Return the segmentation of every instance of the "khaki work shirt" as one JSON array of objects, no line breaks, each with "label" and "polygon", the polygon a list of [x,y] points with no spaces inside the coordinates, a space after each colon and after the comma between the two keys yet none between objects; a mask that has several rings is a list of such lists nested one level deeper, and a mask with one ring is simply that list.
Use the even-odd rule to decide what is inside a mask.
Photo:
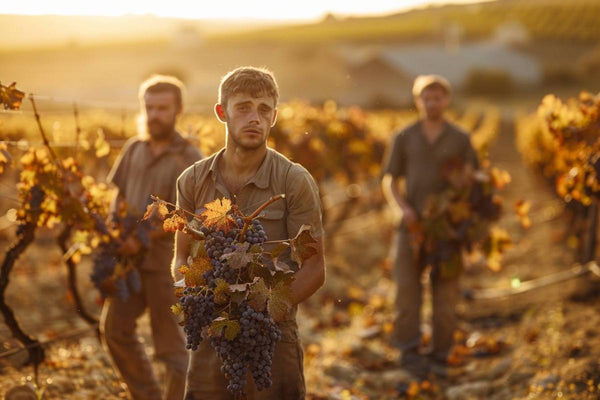
[{"label": "khaki work shirt", "polygon": [[439,193],[447,188],[448,184],[442,175],[442,169],[446,161],[454,158],[458,158],[477,167],[479,166],[476,154],[471,144],[469,135],[456,126],[448,122],[440,135],[434,143],[429,142],[422,131],[420,120],[401,131],[394,137],[392,146],[388,150],[383,170],[384,174],[389,173],[395,178],[406,177],[406,200],[413,209],[419,213],[423,210],[427,198],[432,194]]},{"label": "khaki work shirt", "polygon": [[[109,174],[108,181],[113,183],[119,188],[119,195],[126,200],[130,213],[141,218],[145,211],[147,205],[152,201],[150,196],[154,195],[174,203],[176,199],[176,184],[177,178],[185,168],[202,158],[200,151],[194,147],[177,132],[168,148],[157,156],[153,155],[148,141],[135,138],[129,139]],[[141,268],[147,270],[168,269],[173,255],[173,235],[171,234],[152,241],[149,249]]]},{"label": "khaki work shirt", "polygon": [[[263,216],[260,220],[268,236],[268,240],[283,240],[295,237],[302,225],[310,225],[313,237],[321,237],[323,233],[321,205],[317,185],[306,169],[299,164],[292,162],[284,156],[272,149],[268,148],[265,158],[256,173],[236,195],[235,202],[243,214],[249,215],[271,197],[280,194],[285,194],[285,199],[274,202],[261,212]],[[177,204],[186,210],[197,214],[202,212],[205,204],[219,198],[225,197],[234,200],[221,180],[217,165],[225,149],[220,151],[186,169],[177,180]]]}]

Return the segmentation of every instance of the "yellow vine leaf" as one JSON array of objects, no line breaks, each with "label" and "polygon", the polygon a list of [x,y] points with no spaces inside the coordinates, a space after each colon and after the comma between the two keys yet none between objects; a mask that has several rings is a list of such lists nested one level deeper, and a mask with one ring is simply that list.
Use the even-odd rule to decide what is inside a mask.
[{"label": "yellow vine leaf", "polygon": [[234,219],[228,214],[232,207],[231,201],[226,198],[218,199],[204,205],[206,209],[201,215],[204,219],[203,223],[207,227],[211,228],[213,227],[217,230],[221,230],[227,233],[235,223]]}]

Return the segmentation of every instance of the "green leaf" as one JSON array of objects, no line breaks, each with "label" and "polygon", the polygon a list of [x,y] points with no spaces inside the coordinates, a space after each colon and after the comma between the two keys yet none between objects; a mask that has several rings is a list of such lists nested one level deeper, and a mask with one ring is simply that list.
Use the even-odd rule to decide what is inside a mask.
[{"label": "green leaf", "polygon": [[221,256],[221,260],[227,261],[230,267],[235,270],[245,267],[249,263],[253,261],[254,255],[248,252],[249,243],[245,242],[242,244],[238,244],[236,250],[230,253],[225,254]]},{"label": "green leaf", "polygon": [[234,292],[231,294],[230,301],[232,303],[240,305],[246,298],[247,292],[245,291],[242,292],[238,291],[239,292]]},{"label": "green leaf", "polygon": [[268,309],[269,313],[273,318],[277,322],[285,320],[292,306],[292,293],[290,284],[282,280],[275,285],[271,290],[269,296]]},{"label": "green leaf", "polygon": [[230,294],[229,284],[224,280],[220,278],[215,280],[216,286],[214,290],[214,300],[216,304],[225,304],[228,302]]},{"label": "green leaf", "polygon": [[285,252],[290,248],[290,244],[286,242],[281,242],[276,245],[271,252],[271,257],[274,258],[278,257]]},{"label": "green leaf", "polygon": [[180,303],[176,303],[170,307],[173,314],[177,316],[182,314],[183,312],[183,308],[181,304]]},{"label": "green leaf", "polygon": [[296,237],[290,241],[291,248],[292,252],[291,256],[292,260],[298,263],[299,267],[301,267],[303,262],[312,256],[317,254],[317,250],[309,244],[314,244],[318,242],[311,236],[310,231],[310,225],[302,225]]},{"label": "green leaf", "polygon": [[269,297],[269,290],[265,283],[264,279],[260,278],[255,278],[255,282],[251,285],[250,289],[250,293],[248,299],[250,307],[257,311],[262,311],[266,308],[266,303]]},{"label": "green leaf", "polygon": [[238,321],[234,320],[230,320],[224,317],[217,317],[212,323],[209,328],[209,334],[214,337],[217,337],[221,335],[224,328],[225,332],[225,338],[230,341],[235,339],[240,332],[241,331],[241,327]]},{"label": "green leaf", "polygon": [[250,247],[249,252],[253,254],[261,254],[263,251],[262,247],[260,245],[256,244],[255,244]]}]

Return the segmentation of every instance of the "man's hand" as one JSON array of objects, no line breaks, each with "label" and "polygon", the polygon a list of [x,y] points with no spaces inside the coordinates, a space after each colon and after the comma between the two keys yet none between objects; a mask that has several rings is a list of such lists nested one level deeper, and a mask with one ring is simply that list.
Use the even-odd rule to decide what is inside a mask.
[{"label": "man's hand", "polygon": [[407,226],[411,226],[417,222],[418,221],[418,217],[416,212],[410,207],[406,206],[402,208],[402,220],[405,224]]},{"label": "man's hand", "polygon": [[124,240],[118,250],[118,254],[126,256],[131,256],[137,254],[141,250],[142,246],[141,242],[134,236],[130,235]]}]

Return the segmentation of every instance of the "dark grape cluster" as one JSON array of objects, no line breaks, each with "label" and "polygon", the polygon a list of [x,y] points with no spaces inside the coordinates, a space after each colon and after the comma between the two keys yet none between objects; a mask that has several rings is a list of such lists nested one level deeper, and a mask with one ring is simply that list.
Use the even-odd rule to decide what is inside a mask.
[{"label": "dark grape cluster", "polygon": [[[119,264],[139,264],[143,259],[145,251],[150,243],[150,234],[151,226],[149,221],[144,221],[138,222],[137,218],[131,216],[119,217],[115,215],[112,222],[120,229],[120,239],[124,239],[130,235],[134,234],[141,243],[143,249],[140,254],[135,255],[131,257],[125,257],[118,254],[119,241],[114,240],[101,244],[94,254],[93,261],[93,269],[90,277],[95,286],[99,289],[103,297],[107,297],[113,295],[124,301],[133,293],[139,293],[141,290],[141,278],[139,272],[134,268],[129,268],[124,276],[114,276],[115,267]],[[99,231],[108,233],[108,230],[103,221],[97,220],[95,222],[96,226],[101,227]],[[113,285],[107,285],[107,284],[112,279]]]},{"label": "dark grape cluster", "polygon": [[187,342],[186,349],[197,350],[199,344],[202,340],[202,330],[211,323],[213,319],[214,301],[214,297],[213,293],[203,294],[200,288],[185,288],[180,301],[184,312],[185,320],[184,332],[187,334]]},{"label": "dark grape cluster", "polygon": [[255,311],[245,303],[242,306],[243,312],[241,313],[240,324],[242,328],[240,340],[243,343],[246,350],[246,356],[253,378],[258,390],[270,387],[272,383],[271,378],[271,366],[276,342],[281,339],[281,331],[274,321],[268,314]]},{"label": "dark grape cluster", "polygon": [[117,258],[115,255],[115,249],[109,244],[102,244],[95,253],[93,257],[93,268],[90,277],[95,287],[99,289],[105,298],[109,294],[104,292],[104,282],[111,277],[118,262]]},{"label": "dark grape cluster", "polygon": [[240,317],[239,321],[241,330],[234,340],[230,341],[223,336],[211,339],[211,346],[215,349],[222,364],[221,371],[225,374],[229,381],[227,388],[234,395],[241,393],[246,386],[246,376],[249,370],[258,390],[262,390],[271,386],[271,366],[276,343],[281,337],[281,331],[271,317],[266,313],[254,311],[245,301],[239,306]]},{"label": "dark grape cluster", "polygon": [[214,270],[211,276],[205,277],[209,285],[210,286],[214,286],[214,279],[221,278],[231,284],[236,283],[237,275],[229,266],[227,262],[221,260],[220,257],[225,254],[233,252],[236,248],[237,241],[236,238],[239,234],[240,228],[235,228],[226,233],[222,231],[205,231],[205,246],[206,252],[210,259],[211,264]]},{"label": "dark grape cluster", "polygon": [[253,219],[251,225],[247,230],[245,234],[245,239],[248,243],[253,244],[257,244],[261,245],[267,240],[267,236],[259,220]]},{"label": "dark grape cluster", "polygon": [[[126,301],[132,293],[139,293],[141,290],[141,278],[137,269],[133,268],[128,269],[124,276],[114,276],[114,272],[117,265],[121,261],[117,255],[115,243],[106,243],[99,247],[93,257],[93,268],[90,277],[94,285],[101,293],[103,297],[115,296],[122,301]],[[107,285],[107,283],[112,279],[113,285]]]},{"label": "dark grape cluster", "polygon": [[[275,345],[281,339],[281,330],[267,312],[255,311],[243,300],[230,315],[230,319],[238,319],[241,330],[233,340],[228,340],[222,331],[221,336],[211,338],[210,343],[221,361],[221,370],[229,380],[227,390],[235,395],[241,394],[246,386],[246,377],[249,370],[259,391],[271,386],[271,368]],[[243,219],[238,218],[234,227],[226,233],[220,230],[210,229],[204,226],[199,229],[205,239],[204,246],[213,268],[203,274],[209,294],[205,292],[206,288],[186,287],[180,300],[185,316],[185,325],[184,330],[187,335],[187,348],[195,351],[202,340],[202,330],[213,322],[215,310],[214,297],[211,290],[216,287],[216,279],[220,278],[231,284],[241,283],[251,281],[247,271],[243,268],[234,271],[222,256],[236,250],[240,240],[240,235],[244,225]],[[254,219],[245,232],[244,241],[252,245],[261,245],[268,239],[260,221]]]},{"label": "dark grape cluster", "polygon": [[239,340],[230,341],[223,337],[211,338],[210,344],[215,349],[218,356],[221,361],[221,372],[228,378],[229,382],[227,390],[234,394],[239,394],[244,390],[246,383],[246,375],[248,371],[248,367],[245,361],[244,356],[245,351],[242,344]]}]

